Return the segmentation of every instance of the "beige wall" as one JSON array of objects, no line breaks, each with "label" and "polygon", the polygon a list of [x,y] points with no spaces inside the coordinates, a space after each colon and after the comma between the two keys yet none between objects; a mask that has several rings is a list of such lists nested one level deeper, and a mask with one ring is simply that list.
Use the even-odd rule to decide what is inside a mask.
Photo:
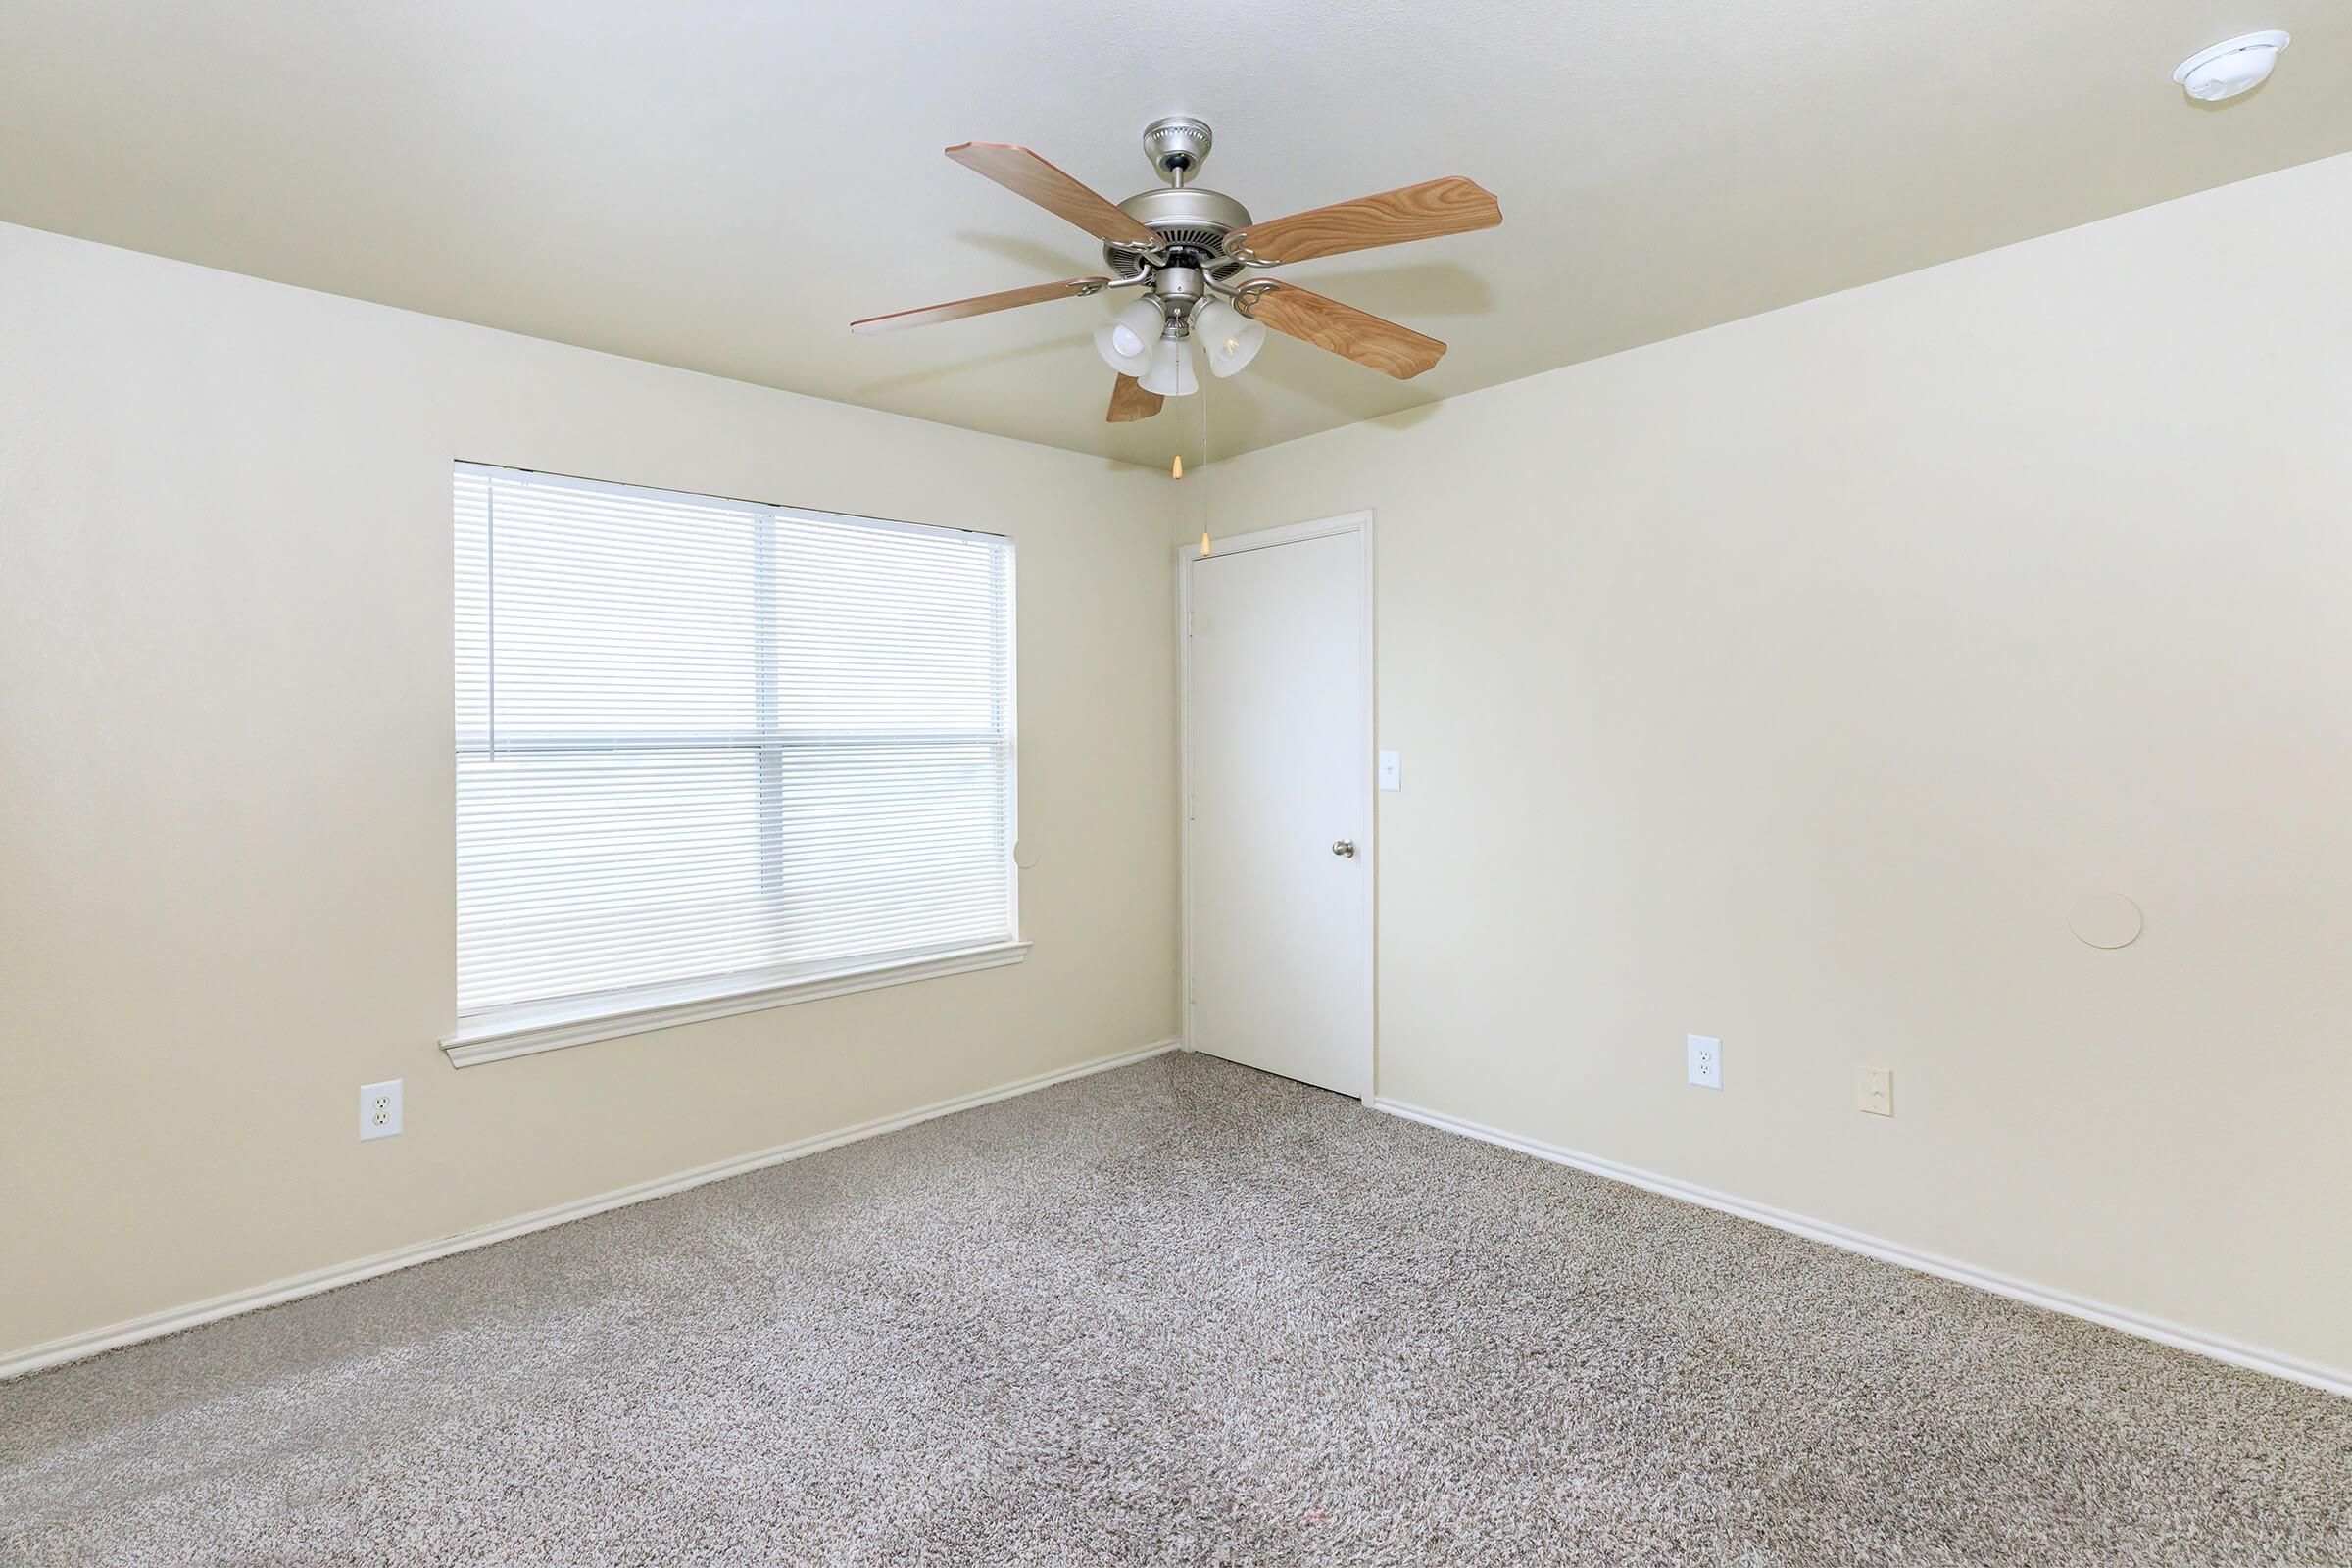
[{"label": "beige wall", "polygon": [[[1376,514],[1380,745],[1403,751],[1405,790],[1380,797],[1379,1093],[2341,1370],[2352,1363],[2352,159],[2338,159],[1219,465],[1207,474],[1229,532],[1370,507]],[[2136,946],[2094,952],[2068,933],[2069,904],[2102,889],[2129,894],[2147,911]],[[1849,1080],[1860,1062],[1894,1068],[1896,1117],[1857,1115]],[[1723,1037],[1725,1089],[1684,1084],[1684,1034]]]},{"label": "beige wall", "polygon": [[[0,1352],[508,1217],[1161,1039],[1175,1033],[1172,592],[1159,475],[1091,459],[386,310],[11,227],[0,228]],[[1036,948],[1021,964],[454,1071],[433,1043],[453,1022],[450,462],[454,457],[1010,533],[1018,548],[1024,925]],[[406,1135],[364,1145],[356,1137],[358,1085],[397,1075],[407,1080]]]},{"label": "beige wall", "polygon": [[[1165,482],[1153,473],[0,227],[0,1353],[1146,1043],[1174,1031],[1172,652]],[[1231,530],[1371,507],[1378,517],[1381,744],[1404,751],[1407,790],[1381,799],[1381,1093],[2316,1363],[2352,1369],[2352,1235],[2328,1205],[2351,1185],[2352,865],[2352,159],[2340,159],[1228,463],[1205,475]],[[1007,531],[1020,545],[1026,964],[466,1069],[443,1065],[452,975],[448,461],[458,457]],[[2101,954],[2067,934],[2067,906],[2108,888],[2147,908],[2139,943]],[[359,1082],[406,1078],[409,1132],[363,1146],[352,1132]],[[1848,1080],[1862,1061],[1896,1069],[1896,1118],[1856,1115]],[[1681,1083],[1685,1032],[1725,1038],[1725,1091]]]}]

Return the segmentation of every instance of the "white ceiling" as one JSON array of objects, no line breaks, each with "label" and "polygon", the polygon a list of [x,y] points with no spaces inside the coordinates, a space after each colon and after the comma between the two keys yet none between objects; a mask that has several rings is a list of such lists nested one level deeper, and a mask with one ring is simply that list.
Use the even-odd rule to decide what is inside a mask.
[{"label": "white ceiling", "polygon": [[[1147,121],[1179,110],[1209,118],[1218,141],[1202,179],[1264,218],[1444,174],[1469,174],[1500,197],[1502,229],[1309,264],[1280,274],[1447,340],[1452,352],[1434,371],[1404,384],[1281,337],[1209,399],[1213,451],[1241,451],[1606,353],[2352,148],[2352,15],[2321,0],[1508,0],[1487,5],[1270,0],[1220,9],[1009,0],[989,4],[435,0],[370,5],[293,0],[13,0],[0,11],[0,219],[308,286],[1036,441],[1152,463],[1200,451],[1200,399],[1134,426],[1102,422],[1110,377],[1086,341],[1103,303],[1064,301],[881,338],[852,337],[850,318],[1102,269],[1084,235],[940,156],[964,139],[1025,143],[1115,200],[1155,183],[1136,141]],[[2178,60],[2227,36],[2268,25],[2296,34],[2272,82],[2235,104],[2194,107],[2167,78]]]}]

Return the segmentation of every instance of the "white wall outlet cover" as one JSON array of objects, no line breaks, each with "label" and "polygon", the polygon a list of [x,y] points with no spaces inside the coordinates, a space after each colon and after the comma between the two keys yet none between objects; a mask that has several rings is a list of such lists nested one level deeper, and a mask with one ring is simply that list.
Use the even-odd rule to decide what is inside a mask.
[{"label": "white wall outlet cover", "polygon": [[1400,752],[1394,750],[1381,750],[1378,754],[1378,788],[1384,791],[1399,791],[1401,787],[1401,774]]},{"label": "white wall outlet cover", "polygon": [[2112,950],[2129,946],[2141,934],[2144,922],[2140,909],[2132,900],[2120,894],[2099,893],[2082,897],[2070,908],[2067,919],[2070,930],[2082,942],[2094,948]]},{"label": "white wall outlet cover", "polygon": [[1890,1117],[1893,1113],[1891,1094],[1891,1068],[1866,1066],[1858,1067],[1855,1083],[1855,1108],[1861,1112]]},{"label": "white wall outlet cover", "polygon": [[1722,1087],[1720,1039],[1689,1034],[1687,1041],[1689,1082],[1692,1085],[1718,1090]]},{"label": "white wall outlet cover", "polygon": [[403,1128],[403,1080],[396,1079],[363,1086],[360,1093],[360,1135],[363,1141],[399,1135]]}]

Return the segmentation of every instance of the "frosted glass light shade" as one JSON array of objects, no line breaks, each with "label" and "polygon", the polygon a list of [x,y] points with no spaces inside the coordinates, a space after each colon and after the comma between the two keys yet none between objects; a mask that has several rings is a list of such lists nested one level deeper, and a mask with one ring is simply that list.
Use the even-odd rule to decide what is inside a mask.
[{"label": "frosted glass light shade", "polygon": [[1196,328],[1202,341],[1211,373],[1219,378],[1230,376],[1246,367],[1262,347],[1266,336],[1266,326],[1243,315],[1219,299],[1206,301],[1196,315]]},{"label": "frosted glass light shade", "polygon": [[1148,297],[1135,300],[1095,331],[1094,341],[1102,359],[1120,373],[1140,376],[1151,365],[1163,325],[1159,302]]},{"label": "frosted glass light shade", "polygon": [[1152,360],[1151,367],[1139,379],[1143,390],[1165,396],[1188,396],[1198,391],[1198,383],[1191,360],[1189,340],[1162,337],[1158,343]]}]

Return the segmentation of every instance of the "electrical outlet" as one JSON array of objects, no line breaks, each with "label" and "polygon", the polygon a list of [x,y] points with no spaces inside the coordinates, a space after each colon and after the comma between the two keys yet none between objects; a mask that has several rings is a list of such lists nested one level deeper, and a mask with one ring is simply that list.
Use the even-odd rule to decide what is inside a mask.
[{"label": "electrical outlet", "polygon": [[1720,1040],[1710,1037],[1688,1035],[1687,1039],[1689,1082],[1692,1085],[1718,1090],[1722,1087]]},{"label": "electrical outlet", "polygon": [[1857,1069],[1855,1085],[1855,1108],[1861,1112],[1890,1117],[1894,1113],[1891,1096],[1891,1068],[1862,1066]]},{"label": "electrical outlet", "polygon": [[403,1131],[403,1081],[396,1079],[362,1086],[360,1104],[360,1138],[368,1140],[396,1136]]}]

